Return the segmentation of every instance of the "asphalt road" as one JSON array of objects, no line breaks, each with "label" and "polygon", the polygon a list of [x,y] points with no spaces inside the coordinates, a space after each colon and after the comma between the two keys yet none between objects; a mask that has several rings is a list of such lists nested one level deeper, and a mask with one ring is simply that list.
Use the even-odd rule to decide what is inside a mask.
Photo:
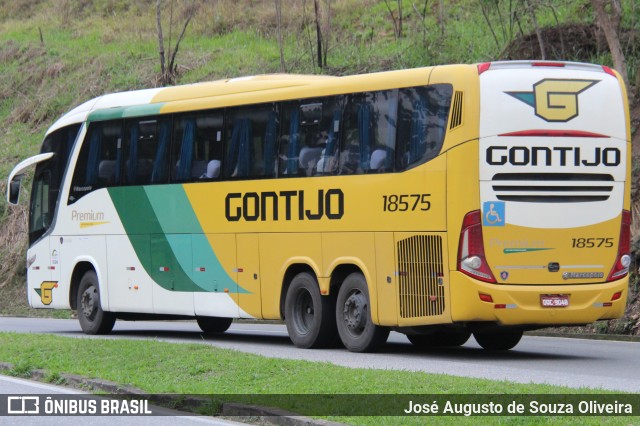
[{"label": "asphalt road", "polygon": [[[179,343],[184,342],[207,344],[276,358],[297,359],[328,362],[349,367],[405,370],[512,381],[523,383],[545,383],[576,388],[583,387],[598,388],[617,391],[640,392],[640,343],[546,337],[525,336],[514,350],[501,353],[485,352],[472,338],[461,348],[434,349],[427,351],[416,350],[402,334],[392,333],[386,345],[380,353],[370,354],[355,354],[343,349],[305,350],[294,347],[287,335],[285,326],[259,323],[234,323],[227,333],[213,337],[203,337],[195,322],[133,322],[117,321],[113,332],[105,338],[156,339]],[[83,335],[77,320],[68,320],[0,317],[0,331],[12,331],[24,333],[40,333],[87,338],[102,338]]]}]

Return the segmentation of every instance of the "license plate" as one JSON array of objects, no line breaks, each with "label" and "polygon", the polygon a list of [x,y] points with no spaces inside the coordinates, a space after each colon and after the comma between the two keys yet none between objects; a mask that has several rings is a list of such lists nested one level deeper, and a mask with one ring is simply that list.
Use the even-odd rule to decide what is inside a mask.
[{"label": "license plate", "polygon": [[541,307],[569,307],[569,294],[544,294],[540,295]]}]

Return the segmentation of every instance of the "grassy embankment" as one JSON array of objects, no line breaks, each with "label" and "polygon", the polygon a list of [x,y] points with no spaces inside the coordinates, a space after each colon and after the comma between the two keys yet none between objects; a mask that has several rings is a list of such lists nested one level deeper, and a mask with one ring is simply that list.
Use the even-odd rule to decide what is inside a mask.
[{"label": "grassy embankment", "polygon": [[[557,386],[516,383],[393,370],[352,369],[323,363],[274,359],[228,350],[219,349],[205,344],[175,344],[157,341],[105,340],[39,335],[0,333],[0,360],[14,364],[11,374],[27,378],[34,369],[47,370],[46,382],[63,383],[60,375],[67,373],[106,380],[137,388],[147,393],[206,394],[381,394],[411,394],[418,395],[441,394],[515,394],[593,394],[604,393],[589,389],[573,389]],[[458,424],[462,421],[479,424],[508,424],[577,424],[579,419],[570,417],[475,417],[468,419],[458,417],[437,417],[437,424]],[[400,417],[339,417],[332,420],[354,424],[398,424]],[[629,424],[631,417],[581,417],[579,424]],[[280,407],[294,411],[314,399],[297,398],[281,401]],[[425,417],[402,417],[402,424],[424,424]],[[485,403],[492,400],[482,399]]]}]

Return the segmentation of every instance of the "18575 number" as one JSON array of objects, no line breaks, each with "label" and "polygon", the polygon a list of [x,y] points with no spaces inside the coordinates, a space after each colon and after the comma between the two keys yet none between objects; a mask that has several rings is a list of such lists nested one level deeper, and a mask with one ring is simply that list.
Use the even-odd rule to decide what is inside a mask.
[{"label": "18575 number", "polygon": [[430,209],[431,205],[429,198],[432,194],[393,194],[389,195],[383,195],[383,211],[388,212],[401,212],[421,210],[422,211],[427,211]]},{"label": "18575 number", "polygon": [[614,238],[604,238],[601,237],[597,238],[572,238],[572,248],[599,248],[603,247],[606,248],[610,248],[614,246]]}]

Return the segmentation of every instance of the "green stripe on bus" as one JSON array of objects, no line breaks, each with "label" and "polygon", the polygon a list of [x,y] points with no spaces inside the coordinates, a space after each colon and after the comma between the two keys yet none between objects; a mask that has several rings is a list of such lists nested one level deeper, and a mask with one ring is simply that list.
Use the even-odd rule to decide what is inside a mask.
[{"label": "green stripe on bus", "polygon": [[103,121],[122,118],[144,116],[151,116],[160,114],[160,111],[164,103],[156,103],[152,104],[136,105],[132,106],[108,108],[95,110],[89,114],[87,121],[91,122],[96,121]]},{"label": "green stripe on bus", "polygon": [[[221,264],[204,233],[195,213],[192,208],[190,201],[182,185],[164,185],[162,186],[148,186],[144,188],[159,223],[165,234],[181,233],[191,234],[191,247],[186,248],[175,245],[169,240],[183,269],[188,270],[193,281],[200,287],[208,291],[217,291],[221,288],[226,288],[232,293],[248,293],[242,288],[230,277]],[[193,259],[198,256],[198,265],[193,264]],[[205,267],[203,271],[195,271],[195,268]]]},{"label": "green stripe on bus", "polygon": [[[109,188],[109,193],[118,214],[137,256],[145,270],[157,284],[170,291],[181,291],[190,292],[205,291],[194,283],[176,258],[173,247],[164,233],[149,201],[143,187],[119,187],[117,188]],[[130,238],[135,234],[136,238]]]},{"label": "green stripe on bus", "polygon": [[[195,291],[218,292],[226,289],[231,293],[249,293],[233,280],[221,265],[199,223],[181,184],[167,186],[130,187],[110,188],[109,193],[136,253],[147,273],[160,285],[167,290],[180,291]],[[141,235],[149,235],[149,239],[140,238]],[[194,257],[198,258],[198,265],[194,265]],[[195,268],[205,267],[203,271]]]}]

